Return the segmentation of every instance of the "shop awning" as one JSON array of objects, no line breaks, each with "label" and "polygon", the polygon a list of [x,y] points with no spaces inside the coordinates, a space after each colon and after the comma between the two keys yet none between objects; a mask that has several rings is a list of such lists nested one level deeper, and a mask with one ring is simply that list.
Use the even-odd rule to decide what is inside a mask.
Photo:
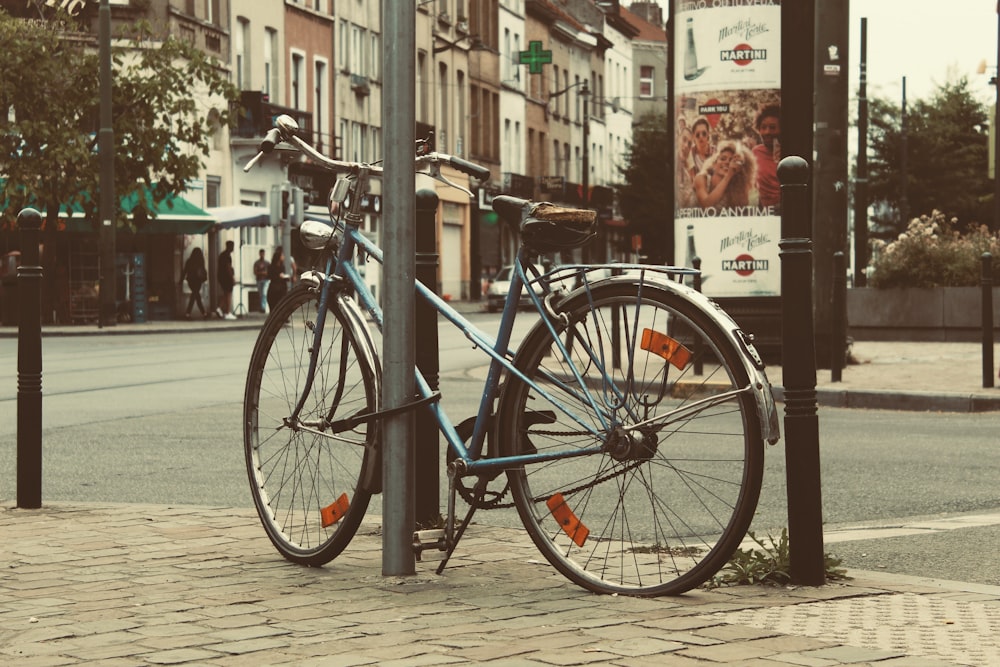
[{"label": "shop awning", "polygon": [[[204,210],[180,197],[169,195],[161,202],[154,204],[150,190],[146,188],[142,192],[123,197],[120,202],[121,209],[131,218],[140,196],[145,197],[147,206],[156,216],[136,224],[138,234],[189,234],[194,235],[206,233],[215,225],[215,218]],[[70,207],[63,206],[60,210],[59,223],[59,231],[92,233],[96,231],[94,224],[84,218],[83,206],[77,204]],[[43,208],[42,213],[44,220],[45,212]]]},{"label": "shop awning", "polygon": [[265,227],[270,225],[270,216],[269,209],[252,206],[227,206],[225,207],[211,207],[207,209],[207,213],[216,220],[216,229],[224,229],[238,227]]}]

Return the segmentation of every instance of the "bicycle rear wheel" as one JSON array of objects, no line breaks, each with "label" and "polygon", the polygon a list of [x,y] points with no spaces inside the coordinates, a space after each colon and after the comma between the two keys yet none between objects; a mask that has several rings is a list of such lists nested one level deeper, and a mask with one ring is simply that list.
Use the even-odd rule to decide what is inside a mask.
[{"label": "bicycle rear wheel", "polygon": [[352,539],[366,511],[371,494],[362,482],[372,460],[377,436],[375,423],[362,422],[348,431],[333,433],[330,424],[335,420],[377,410],[377,376],[370,360],[375,359],[338,307],[331,305],[327,317],[313,385],[296,424],[287,422],[305,388],[318,306],[318,294],[310,288],[297,288],[281,301],[265,322],[254,349],[248,374],[244,404],[244,434],[245,456],[253,500],[268,537],[284,558],[303,565],[320,566],[337,556]]},{"label": "bicycle rear wheel", "polygon": [[568,452],[574,456],[524,465],[507,471],[522,523],[541,552],[560,572],[579,585],[597,592],[647,596],[678,594],[704,583],[724,565],[745,535],[757,505],[763,469],[763,443],[754,399],[739,351],[702,308],[668,290],[645,284],[619,282],[599,285],[559,308],[569,319],[556,327],[582,382],[545,328],[539,325],[525,338],[515,357],[515,366],[538,385],[537,389],[515,376],[508,377],[499,403],[500,442],[505,455]]}]

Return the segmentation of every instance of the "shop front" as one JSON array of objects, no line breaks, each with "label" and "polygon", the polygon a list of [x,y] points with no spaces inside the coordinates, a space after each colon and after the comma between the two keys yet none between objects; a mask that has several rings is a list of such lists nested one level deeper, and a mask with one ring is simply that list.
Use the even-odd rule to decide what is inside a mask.
[{"label": "shop front", "polygon": [[[122,198],[121,207],[129,216],[131,227],[117,229],[115,236],[115,302],[118,321],[173,320],[179,312],[181,261],[186,247],[211,230],[215,221],[207,212],[178,197],[170,197],[155,206],[146,191],[147,202],[156,217],[131,216],[137,204],[137,197]],[[89,324],[98,322],[101,284],[101,256],[100,235],[94,224],[85,218],[81,208],[61,210],[56,229],[43,229],[41,255],[43,268],[42,305],[43,322],[51,324]],[[3,230],[5,252],[20,250],[20,232],[14,227]],[[0,297],[9,308],[16,299],[16,290],[6,290]]]}]

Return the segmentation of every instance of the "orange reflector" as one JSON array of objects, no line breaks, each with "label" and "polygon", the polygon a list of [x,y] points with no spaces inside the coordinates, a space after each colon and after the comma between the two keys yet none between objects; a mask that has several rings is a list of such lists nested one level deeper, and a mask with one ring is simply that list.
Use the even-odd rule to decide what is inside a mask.
[{"label": "orange reflector", "polygon": [[641,345],[642,349],[662,357],[673,365],[679,370],[683,370],[691,360],[692,352],[675,339],[647,328],[643,330]]},{"label": "orange reflector", "polygon": [[583,525],[566,503],[562,494],[558,493],[548,499],[546,503],[552,515],[560,525],[563,530],[573,541],[581,548],[589,535],[589,529]]},{"label": "orange reflector", "polygon": [[322,526],[325,528],[331,526],[337,522],[345,515],[348,510],[350,505],[348,497],[345,492],[332,504],[321,509]]}]

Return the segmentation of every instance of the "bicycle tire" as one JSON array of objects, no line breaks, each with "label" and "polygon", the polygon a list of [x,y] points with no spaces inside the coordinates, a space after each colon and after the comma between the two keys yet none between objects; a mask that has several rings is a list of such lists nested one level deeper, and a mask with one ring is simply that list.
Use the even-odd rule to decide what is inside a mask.
[{"label": "bicycle tire", "polygon": [[266,533],[277,550],[289,561],[318,567],[337,557],[352,539],[366,511],[372,494],[362,481],[376,457],[377,423],[364,421],[349,431],[333,434],[327,429],[330,421],[377,410],[378,397],[377,369],[372,366],[373,349],[364,354],[364,338],[360,339],[338,306],[329,306],[314,382],[300,416],[299,424],[309,424],[312,431],[289,427],[284,420],[292,413],[306,379],[318,305],[318,290],[297,286],[278,304],[266,321],[258,337],[249,366],[244,403],[244,451],[253,500]]},{"label": "bicycle tire", "polygon": [[[514,365],[600,433],[589,433],[527,383],[512,374],[505,384],[498,408],[502,453],[510,455],[601,446],[598,453],[508,468],[511,491],[523,525],[542,554],[561,573],[580,586],[599,593],[651,596],[680,594],[704,583],[724,566],[746,534],[756,508],[763,474],[763,442],[753,394],[745,390],[722,402],[698,404],[698,399],[749,386],[738,348],[701,307],[667,289],[618,281],[595,286],[573,296],[559,309],[568,318],[556,327],[561,340],[570,340],[570,354],[598,403],[596,408],[586,403],[550,333],[539,322],[517,350]],[[623,429],[685,405],[693,411],[685,419],[637,430],[642,437],[631,437]],[[610,351],[617,346],[621,353],[620,368],[615,369]],[[703,375],[695,376],[696,361],[702,364]]]}]

